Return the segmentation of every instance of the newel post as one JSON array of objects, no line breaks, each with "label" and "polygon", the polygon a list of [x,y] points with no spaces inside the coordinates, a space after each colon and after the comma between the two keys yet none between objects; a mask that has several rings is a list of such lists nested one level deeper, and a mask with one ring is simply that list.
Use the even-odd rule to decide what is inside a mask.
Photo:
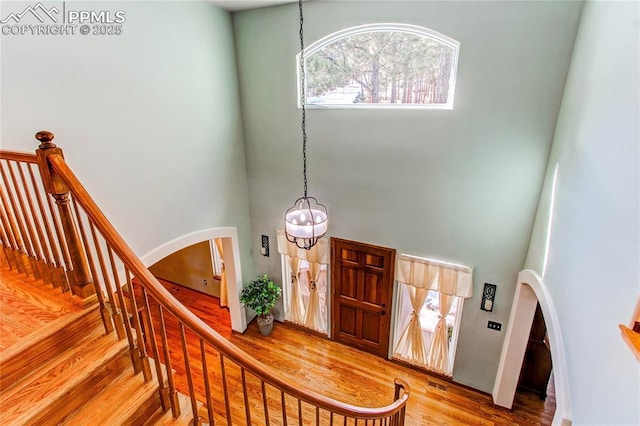
[{"label": "newel post", "polygon": [[69,271],[74,294],[83,299],[88,298],[95,294],[95,290],[89,269],[86,254],[83,246],[74,220],[70,203],[69,190],[67,186],[49,164],[48,157],[54,155],[63,156],[63,151],[53,143],[54,134],[48,131],[39,131],[35,136],[40,143],[36,153],[40,171],[46,191],[52,195],[58,208],[63,230],[65,241],[72,264]]}]

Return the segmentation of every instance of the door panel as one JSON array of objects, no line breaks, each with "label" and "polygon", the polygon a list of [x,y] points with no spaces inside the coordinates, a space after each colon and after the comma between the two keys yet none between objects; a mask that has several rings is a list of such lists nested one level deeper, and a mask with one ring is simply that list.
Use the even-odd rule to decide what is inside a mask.
[{"label": "door panel", "polygon": [[354,268],[344,267],[341,272],[341,282],[345,284],[340,288],[340,294],[344,297],[355,299],[357,298],[357,291],[356,284],[357,270]]},{"label": "door panel", "polygon": [[346,306],[341,306],[340,319],[340,328],[341,332],[356,337],[356,310],[350,307]]},{"label": "door panel", "polygon": [[378,314],[366,312],[363,312],[363,318],[362,339],[368,342],[373,344],[377,344],[380,340],[380,317]]},{"label": "door panel", "polygon": [[365,265],[379,268],[383,268],[384,266],[384,257],[380,256],[373,255],[373,254],[369,253],[365,254]]},{"label": "door panel", "polygon": [[358,251],[354,250],[350,250],[345,248],[341,251],[341,255],[342,259],[345,263],[350,262],[358,264]]},{"label": "door panel", "polygon": [[390,325],[390,307],[392,295],[395,260],[395,250],[336,238],[332,238],[332,304],[332,339],[387,358],[388,352]]},{"label": "door panel", "polygon": [[366,271],[364,277],[363,290],[363,301],[373,304],[378,305],[378,306],[382,304],[383,292],[383,288],[382,288],[384,284],[382,278],[379,274],[372,274]]}]

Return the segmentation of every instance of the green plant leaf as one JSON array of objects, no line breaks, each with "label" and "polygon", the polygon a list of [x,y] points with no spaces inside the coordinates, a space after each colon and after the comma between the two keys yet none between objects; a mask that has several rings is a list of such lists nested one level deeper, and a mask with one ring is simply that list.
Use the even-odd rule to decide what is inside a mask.
[{"label": "green plant leaf", "polygon": [[271,281],[266,273],[262,276],[258,276],[244,287],[240,296],[240,301],[247,307],[253,310],[259,315],[263,317],[268,314],[275,305],[277,299],[281,296],[282,292],[281,288]]}]

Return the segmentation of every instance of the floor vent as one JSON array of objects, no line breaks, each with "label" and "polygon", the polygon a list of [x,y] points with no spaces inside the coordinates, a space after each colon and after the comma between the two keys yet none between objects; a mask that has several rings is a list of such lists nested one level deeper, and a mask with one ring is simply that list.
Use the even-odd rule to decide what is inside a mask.
[{"label": "floor vent", "polygon": [[429,386],[445,391],[447,390],[447,386],[430,380],[429,379],[428,384]]}]

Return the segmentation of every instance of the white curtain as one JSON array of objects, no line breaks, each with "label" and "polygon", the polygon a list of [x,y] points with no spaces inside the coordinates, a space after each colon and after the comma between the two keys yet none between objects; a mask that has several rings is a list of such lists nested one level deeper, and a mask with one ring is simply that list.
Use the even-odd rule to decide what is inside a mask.
[{"label": "white curtain", "polygon": [[420,312],[424,304],[428,294],[428,290],[421,288],[410,286],[408,292],[412,308],[399,339],[393,352],[405,360],[411,363],[423,366],[427,364],[427,354],[420,321]]},{"label": "white curtain", "polygon": [[460,265],[403,254],[399,254],[398,258],[396,272],[396,280],[403,284],[420,288],[425,288],[449,295],[453,295],[464,298],[470,298],[473,294],[473,282],[472,278],[473,268],[468,266]]},{"label": "white curtain", "polygon": [[[221,261],[221,268],[220,291],[220,306],[224,307],[228,305],[227,280],[225,268],[224,261]],[[221,260],[224,259],[222,240],[223,239],[217,238],[215,240],[216,247]]]},{"label": "white curtain", "polygon": [[316,245],[309,250],[297,247],[294,243],[289,242],[286,237],[284,230],[277,230],[278,250],[281,255],[286,255],[310,262],[316,262],[321,264],[328,265],[330,257],[329,242],[326,238],[319,239]]},{"label": "white curtain", "polygon": [[327,271],[330,256],[328,239],[321,238],[317,244],[309,250],[301,249],[287,240],[283,230],[278,230],[277,234],[278,240],[278,252],[286,257],[291,271],[291,283],[289,303],[285,308],[285,318],[289,321],[323,333],[327,333],[326,307]]},{"label": "white curtain", "polygon": [[300,294],[299,296],[302,302],[303,307],[305,312],[308,305],[309,298],[310,294],[311,281],[312,281],[310,272],[309,271],[309,263],[305,260],[298,260],[298,271],[297,275],[298,279],[298,286]]},{"label": "white curtain", "polygon": [[[324,264],[320,264],[320,270],[319,277],[316,283],[318,289],[319,303],[321,310],[321,314],[325,319],[325,323],[328,317],[327,308],[328,276],[328,265]],[[329,324],[325,324],[325,328],[326,330]]]},{"label": "white curtain", "polygon": [[451,374],[449,362],[449,345],[448,328],[446,318],[452,307],[455,296],[439,293],[439,318],[430,348],[427,361],[427,365],[433,370],[439,373],[449,375]]},{"label": "white curtain", "polygon": [[312,278],[309,289],[310,291],[304,325],[309,328],[321,332],[326,333],[327,329],[326,312],[323,313],[320,295],[323,289],[326,289],[326,286],[321,286],[320,282],[323,278],[326,284],[326,269],[321,269],[321,265],[316,262],[309,262],[309,273]]},{"label": "white curtain", "polygon": [[[394,350],[400,357],[412,363],[423,365],[442,374],[451,375],[451,369],[449,361],[449,336],[446,318],[450,312],[456,297],[469,298],[473,296],[472,277],[474,268],[466,266],[402,254],[397,257],[396,280],[401,284],[407,286],[412,308],[411,312]],[[423,307],[429,291],[437,291],[439,297],[438,320],[428,352],[424,340],[422,333],[419,315]]]},{"label": "white curtain", "polygon": [[300,323],[303,321],[305,313],[299,282],[299,275],[298,270],[299,260],[295,257],[287,257],[291,273],[290,278],[290,304],[286,312],[285,318],[290,321],[296,323]]}]

